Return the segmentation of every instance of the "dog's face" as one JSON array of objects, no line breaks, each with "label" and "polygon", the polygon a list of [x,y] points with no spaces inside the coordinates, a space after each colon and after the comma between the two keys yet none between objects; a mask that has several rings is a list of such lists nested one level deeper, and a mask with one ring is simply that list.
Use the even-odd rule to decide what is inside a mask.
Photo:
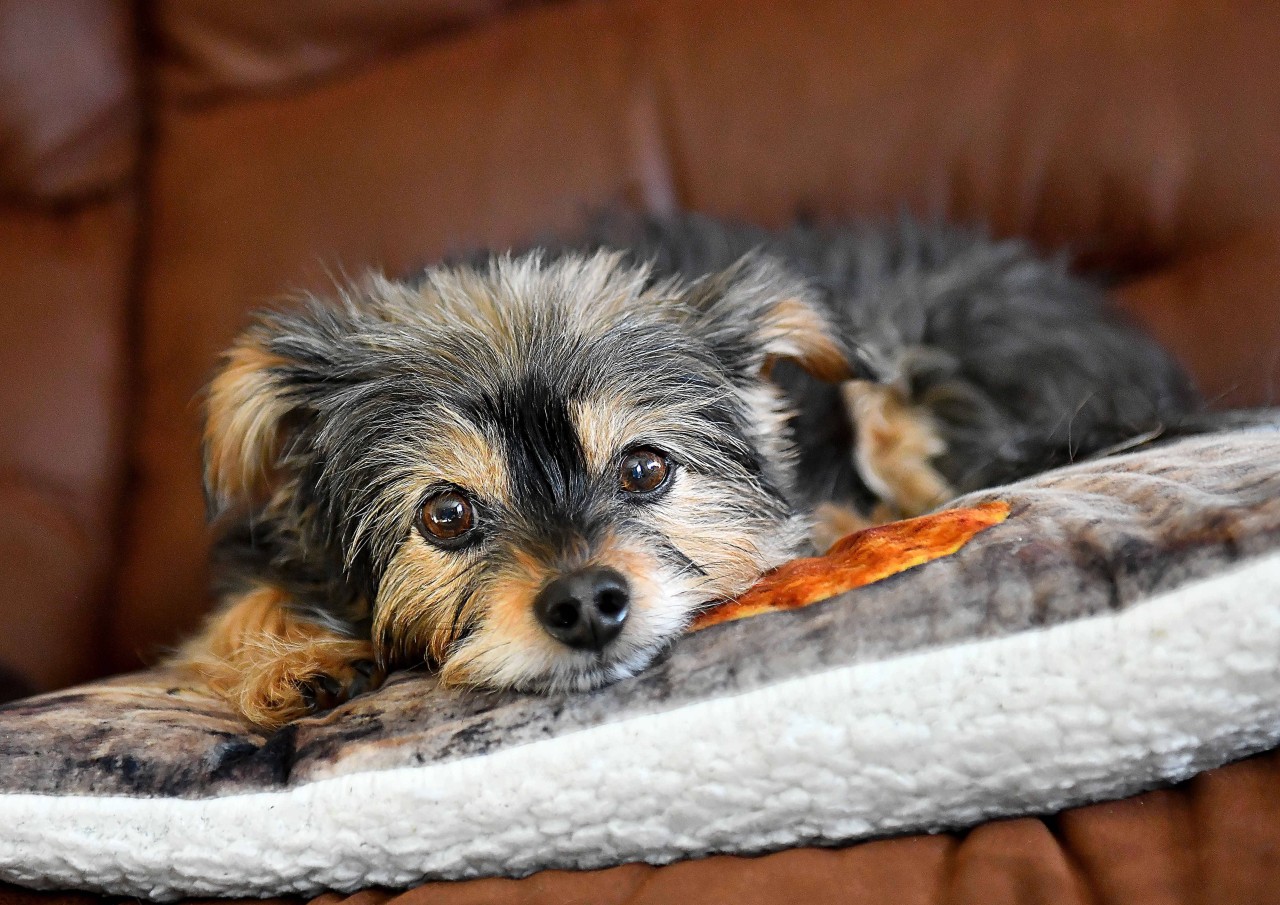
[{"label": "dog's face", "polygon": [[330,571],[370,605],[373,641],[387,665],[430,660],[450,682],[526,690],[587,689],[636,673],[678,636],[701,605],[738,593],[803,546],[806,526],[791,504],[793,459],[781,398],[764,373],[774,358],[789,357],[828,379],[843,376],[846,362],[822,313],[805,298],[805,287],[768,262],[747,263],[693,284],[657,283],[613,254],[544,262],[534,256],[496,260],[485,270],[438,268],[413,285],[373,278],[334,304],[309,303],[296,312],[267,315],[245,334],[210,389],[205,472],[215,509],[282,525],[298,546],[288,559]]}]

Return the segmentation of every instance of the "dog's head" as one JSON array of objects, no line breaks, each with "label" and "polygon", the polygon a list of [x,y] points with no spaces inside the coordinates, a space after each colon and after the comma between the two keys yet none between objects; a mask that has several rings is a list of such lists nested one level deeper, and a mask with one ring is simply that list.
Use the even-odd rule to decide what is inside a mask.
[{"label": "dog's head", "polygon": [[312,300],[295,311],[266,314],[239,340],[209,390],[205,481],[215,512],[237,511],[296,540],[287,560],[328,571],[371,605],[373,641],[388,665],[428,660],[441,666],[446,682],[537,690],[591,688],[635,673],[674,639],[702,604],[736,594],[802,547],[806,526],[792,504],[794,462],[782,398],[766,378],[772,360],[791,358],[825,378],[840,378],[847,366],[824,314],[808,300],[805,285],[766,260],[745,260],[727,271],[692,283],[658,282],[614,253],[583,257],[494,259],[485,269],[438,268],[411,284],[372,278],[331,304]]}]

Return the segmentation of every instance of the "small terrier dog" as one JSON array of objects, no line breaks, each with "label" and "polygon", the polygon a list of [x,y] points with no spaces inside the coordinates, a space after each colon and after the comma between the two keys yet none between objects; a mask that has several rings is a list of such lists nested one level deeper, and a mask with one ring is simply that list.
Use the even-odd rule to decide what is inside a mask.
[{"label": "small terrier dog", "polygon": [[337,296],[261,315],[232,348],[208,390],[204,465],[223,605],[174,658],[265,730],[376,687],[391,669],[427,663],[446,684],[534,691],[587,690],[636,674],[673,644],[700,608],[742,592],[766,571],[873,521],[918,514],[957,495],[1063,464],[1177,420],[1199,404],[1183,372],[1152,341],[1108,314],[1099,290],[1017,244],[934,227],[759,230],[689,215],[666,219],[614,218],[578,244],[433,268],[406,283],[373,276]]}]

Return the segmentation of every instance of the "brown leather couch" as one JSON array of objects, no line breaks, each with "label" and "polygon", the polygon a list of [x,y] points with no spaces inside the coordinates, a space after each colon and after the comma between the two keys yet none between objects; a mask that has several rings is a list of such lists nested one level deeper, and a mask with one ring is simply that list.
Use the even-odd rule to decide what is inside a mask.
[{"label": "brown leather couch", "polygon": [[[1060,3],[729,0],[412,0],[243,3],[239,0],[0,0],[0,631],[0,682],[12,696],[139,666],[194,624],[207,601],[197,435],[200,384],[250,308],[292,289],[325,289],[333,273],[375,266],[403,272],[452,250],[518,241],[573,226],[594,206],[621,201],[660,210],[680,205],[776,225],[795,217],[893,216],[900,211],[987,224],[1000,235],[1024,235],[1114,279],[1124,305],[1180,354],[1219,405],[1280,402],[1280,6],[1266,3],[1069,0]],[[1280,902],[1280,760],[1273,754],[1205,775],[1180,788],[1056,816],[987,825],[969,833],[650,868],[425,887],[409,895],[423,902]]]}]

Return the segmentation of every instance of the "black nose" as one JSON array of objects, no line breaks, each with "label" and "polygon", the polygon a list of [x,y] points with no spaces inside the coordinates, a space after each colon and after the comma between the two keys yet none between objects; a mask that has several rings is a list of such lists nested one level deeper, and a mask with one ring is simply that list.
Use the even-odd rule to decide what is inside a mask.
[{"label": "black nose", "polygon": [[619,635],[628,615],[630,598],[628,585],[624,577],[611,568],[590,567],[561,576],[540,591],[533,606],[536,617],[550,635],[562,643],[577,649],[601,650]]}]

